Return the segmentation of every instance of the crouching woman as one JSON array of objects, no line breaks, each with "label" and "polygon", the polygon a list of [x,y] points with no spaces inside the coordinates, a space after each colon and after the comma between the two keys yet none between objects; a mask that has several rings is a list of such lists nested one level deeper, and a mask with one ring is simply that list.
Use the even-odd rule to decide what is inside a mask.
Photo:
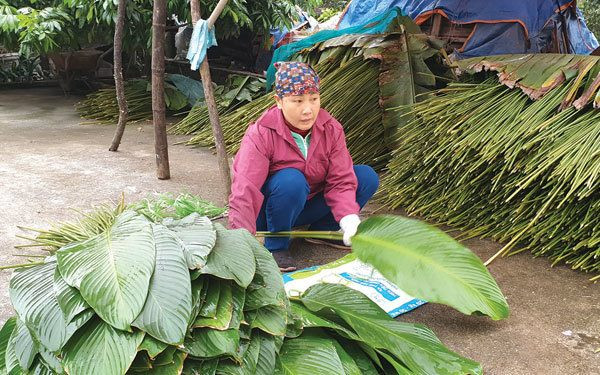
[{"label": "crouching woman", "polygon": [[[350,238],[356,233],[360,220],[358,213],[376,191],[379,183],[378,176],[370,166],[354,165],[346,145],[344,131],[339,122],[320,106],[319,78],[310,66],[299,62],[276,63],[275,104],[247,129],[233,164],[232,192],[229,201],[229,224],[231,228],[244,228],[254,234],[257,230],[274,232],[288,231],[297,226],[309,226],[307,230],[342,230],[345,245],[350,247]],[[283,272],[295,269],[288,251],[290,238],[265,238],[265,247],[273,254]]]}]

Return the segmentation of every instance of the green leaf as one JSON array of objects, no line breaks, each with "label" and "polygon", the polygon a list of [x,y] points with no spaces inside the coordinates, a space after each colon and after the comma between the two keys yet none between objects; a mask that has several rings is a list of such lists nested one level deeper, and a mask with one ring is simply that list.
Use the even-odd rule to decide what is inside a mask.
[{"label": "green leaf", "polygon": [[152,369],[153,365],[151,360],[146,351],[138,351],[134,359],[128,369],[128,374],[133,373],[145,373]]},{"label": "green leaf", "polygon": [[219,374],[228,375],[257,375],[257,364],[260,352],[260,348],[261,340],[259,335],[254,335],[251,340],[243,356],[241,365],[228,361],[220,361],[217,371]]},{"label": "green leaf", "polygon": [[396,372],[397,374],[402,375],[409,375],[413,374],[413,373],[394,357],[383,351],[378,350],[377,353],[383,357],[393,368]]},{"label": "green leaf", "polygon": [[202,317],[210,318],[214,318],[217,313],[217,308],[219,304],[219,301],[221,289],[221,285],[225,283],[218,279],[214,278],[210,278],[206,277],[205,280],[205,292],[206,292],[204,300],[202,302],[202,306],[199,311],[198,315]]},{"label": "green leaf", "polygon": [[65,344],[72,336],[76,332],[94,316],[96,315],[93,309],[89,309],[84,311],[79,314],[67,325],[65,339]]},{"label": "green leaf", "polygon": [[79,334],[67,343],[63,351],[63,365],[67,373],[71,375],[110,374],[124,374],[136,356],[138,346],[143,341],[144,333],[140,331],[130,333],[118,330],[96,317],[85,325]]},{"label": "green leaf", "polygon": [[345,375],[362,375],[362,371],[349,353],[341,346],[339,342],[332,338],[332,342],[335,348],[337,354],[342,364],[344,371]]},{"label": "green leaf", "polygon": [[349,338],[356,340],[359,339],[355,332],[350,330],[343,326],[327,319],[323,317],[319,316],[314,313],[309,309],[298,302],[291,302],[291,308],[296,317],[300,322],[303,328],[327,328],[332,329],[344,334]]},{"label": "green leaf", "polygon": [[274,336],[262,333],[263,332],[257,332],[253,334],[259,336],[260,340],[260,349],[256,369],[256,375],[270,375],[274,373],[276,360],[279,351]]},{"label": "green leaf", "polygon": [[360,370],[360,374],[367,375],[378,375],[379,373],[371,360],[367,354],[365,354],[357,344],[349,341],[349,340],[338,339],[343,348],[351,357],[359,368]]},{"label": "green leaf", "polygon": [[215,245],[216,239],[216,232],[211,221],[206,217],[201,216],[197,213],[193,213],[179,220],[168,218],[164,219],[162,224],[166,226],[176,233],[177,237],[181,240],[188,267],[191,269],[198,269],[204,267],[208,256]]},{"label": "green leaf", "polygon": [[12,332],[6,349],[5,356],[5,364],[8,375],[19,375],[25,372],[19,365],[19,360],[17,356],[16,349],[14,344],[17,333],[17,327],[15,327]]},{"label": "green leaf", "polygon": [[156,263],[151,279],[147,298],[141,313],[132,324],[159,340],[168,344],[175,345],[182,343],[186,332],[192,308],[191,285],[190,277],[183,251],[175,234],[166,227],[161,225],[152,225],[156,248]]},{"label": "green leaf", "polygon": [[238,285],[233,283],[232,288],[232,314],[231,319],[228,326],[228,329],[239,329],[242,321],[244,317],[243,310],[244,303],[245,299],[245,290]]},{"label": "green leaf", "polygon": [[[206,297],[208,284],[208,277],[207,276],[198,279],[192,280],[192,310],[188,324],[188,328],[191,326],[197,317],[200,310]],[[196,272],[195,270],[191,273]]]},{"label": "green leaf", "polygon": [[282,347],[276,362],[275,375],[310,375],[317,374],[340,375],[345,375],[344,369],[331,340],[322,338],[307,336],[303,335],[298,338],[286,340]]},{"label": "green leaf", "polygon": [[188,358],[184,363],[184,368],[182,374],[187,375],[215,375],[219,364],[219,359],[203,360],[194,360]]},{"label": "green leaf", "polygon": [[240,339],[238,330],[227,330],[221,331],[208,328],[200,328],[193,331],[191,336],[185,340],[182,350],[192,356],[199,358],[212,358],[222,356],[236,356]]},{"label": "green leaf", "polygon": [[446,348],[429,329],[421,325],[398,322],[389,317],[384,311],[368,298],[361,293],[347,287],[336,284],[317,284],[308,289],[301,298],[302,303],[308,308],[315,312],[331,309],[357,332],[360,339],[375,349],[386,349],[395,356],[412,371],[416,373],[429,374],[443,373],[448,374],[481,374],[482,370],[480,364],[462,357]]},{"label": "green leaf", "polygon": [[256,268],[253,252],[249,244],[248,239],[252,235],[244,229],[228,230],[218,223],[214,225],[217,232],[217,240],[215,246],[209,255],[206,265],[200,271],[204,274],[209,274],[224,279],[233,280],[239,285],[244,288],[248,287],[254,276]]},{"label": "green leaf", "polygon": [[7,372],[5,359],[8,345],[12,334],[16,327],[16,323],[17,317],[10,317],[4,324],[0,332],[0,373],[5,373]]},{"label": "green leaf", "polygon": [[269,305],[254,311],[250,312],[254,316],[250,324],[252,328],[257,328],[267,333],[278,336],[282,336],[285,335],[287,326],[287,309],[274,305]]},{"label": "green leaf", "polygon": [[194,106],[198,102],[202,102],[204,99],[204,92],[202,82],[193,79],[183,75],[177,74],[168,74],[167,79],[171,81],[177,88],[178,90],[186,96],[190,105]]},{"label": "green leaf", "polygon": [[38,345],[34,340],[29,330],[23,322],[19,318],[17,321],[16,328],[11,339],[19,365],[23,369],[28,370],[32,365],[35,357],[39,350]]},{"label": "green leaf", "polygon": [[62,374],[62,372],[59,372],[55,370],[52,366],[42,359],[43,358],[38,357],[34,362],[32,367],[29,371],[28,374],[35,375],[56,375],[57,373]]},{"label": "green leaf", "polygon": [[58,268],[56,268],[54,275],[54,285],[53,283],[54,290],[59,306],[63,312],[66,321],[69,322],[77,315],[89,307],[81,295],[78,290],[68,285],[61,276]]},{"label": "green leaf", "polygon": [[59,351],[66,341],[66,329],[67,323],[60,308],[54,292],[53,280],[56,266],[56,262],[50,262],[45,264],[15,271],[11,278],[9,290],[12,304],[18,315],[41,343],[51,351]]},{"label": "green leaf", "polygon": [[283,283],[280,271],[271,253],[254,238],[247,238],[252,249],[256,263],[256,274],[246,293],[246,300],[244,306],[244,310],[254,310],[267,305],[278,305],[285,306],[288,302]]},{"label": "green leaf", "polygon": [[506,300],[492,276],[477,256],[442,231],[422,222],[396,216],[376,216],[363,221],[360,225],[357,233],[352,239],[352,249],[359,259],[374,266],[382,275],[412,296],[432,302],[446,304],[466,314],[479,312],[489,316],[495,320],[506,318],[510,312]]},{"label": "green leaf", "polygon": [[168,109],[175,111],[177,111],[187,106],[188,104],[188,98],[182,93],[174,87],[165,86],[165,90],[164,92],[166,104]]},{"label": "green leaf", "polygon": [[182,372],[184,366],[184,362],[187,355],[186,353],[180,351],[176,351],[173,356],[173,363],[165,365],[160,366],[156,366],[151,370],[146,372],[146,374],[153,375],[180,375]]},{"label": "green leaf", "polygon": [[151,359],[153,359],[165,350],[168,346],[168,345],[156,339],[149,335],[146,335],[138,348],[138,351],[146,351]]},{"label": "green leaf", "polygon": [[[219,301],[218,299],[217,309],[214,317],[212,318],[199,317],[194,323],[193,328],[208,327],[215,329],[223,330],[227,329],[231,320],[233,313],[233,296],[231,283],[227,281],[222,281],[220,284]],[[211,286],[216,286],[214,282],[211,282]]]},{"label": "green leaf", "polygon": [[155,254],[155,243],[151,225],[148,220],[132,211],[125,211],[117,217],[111,228],[105,232],[86,241],[65,246],[56,252],[60,273],[68,284],[79,289],[82,296],[102,319],[117,329],[130,330],[130,325],[141,311],[148,293],[150,278],[154,270]]},{"label": "green leaf", "polygon": [[[56,373],[61,374],[63,373],[63,370],[60,359],[53,353],[50,352],[42,346],[40,346],[39,351],[40,355],[43,360],[40,365],[41,366],[40,370],[41,372],[45,366],[50,369],[52,374]],[[32,370],[31,372],[36,373]],[[34,366],[35,368],[35,363]]]}]

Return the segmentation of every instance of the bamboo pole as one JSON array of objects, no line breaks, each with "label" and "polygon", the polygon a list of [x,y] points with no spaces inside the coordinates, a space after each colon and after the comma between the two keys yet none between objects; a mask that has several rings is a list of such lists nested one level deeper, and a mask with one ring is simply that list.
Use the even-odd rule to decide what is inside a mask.
[{"label": "bamboo pole", "polygon": [[[231,180],[229,166],[226,149],[213,89],[208,59],[205,57],[200,68],[200,73],[205,95],[205,102],[207,106],[216,147],[217,155],[221,177],[225,190],[225,201],[228,201],[231,190]],[[208,28],[211,29],[229,0],[220,0],[208,19]],[[194,25],[201,17],[201,14],[198,0],[190,0],[192,20]]]},{"label": "bamboo pole", "polygon": [[170,178],[165,112],[164,85],[165,62],[164,43],[165,45],[166,0],[154,0],[152,35],[152,107],[155,137],[155,156],[157,167],[157,178],[162,180]]},{"label": "bamboo pole", "polygon": [[119,0],[117,8],[117,18],[114,37],[114,75],[116,94],[119,110],[119,118],[117,127],[112,141],[110,146],[109,151],[117,151],[123,135],[128,116],[128,107],[125,95],[122,58],[123,33],[126,11],[126,0]]}]

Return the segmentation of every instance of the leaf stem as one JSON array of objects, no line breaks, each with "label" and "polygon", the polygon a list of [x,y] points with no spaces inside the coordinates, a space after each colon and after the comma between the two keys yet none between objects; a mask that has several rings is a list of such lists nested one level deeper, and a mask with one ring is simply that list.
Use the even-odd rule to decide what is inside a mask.
[{"label": "leaf stem", "polygon": [[343,234],[338,231],[287,231],[277,232],[260,231],[256,232],[256,237],[280,237],[303,238],[315,238],[319,239],[340,240],[343,238]]}]

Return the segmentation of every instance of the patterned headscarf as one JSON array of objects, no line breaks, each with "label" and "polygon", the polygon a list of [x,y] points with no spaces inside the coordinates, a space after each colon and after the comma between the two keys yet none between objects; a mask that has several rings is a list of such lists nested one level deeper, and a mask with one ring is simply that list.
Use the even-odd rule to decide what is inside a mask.
[{"label": "patterned headscarf", "polygon": [[277,70],[275,77],[275,93],[281,98],[288,96],[308,94],[319,93],[319,78],[315,71],[306,63],[298,62],[278,62],[273,64]]}]

